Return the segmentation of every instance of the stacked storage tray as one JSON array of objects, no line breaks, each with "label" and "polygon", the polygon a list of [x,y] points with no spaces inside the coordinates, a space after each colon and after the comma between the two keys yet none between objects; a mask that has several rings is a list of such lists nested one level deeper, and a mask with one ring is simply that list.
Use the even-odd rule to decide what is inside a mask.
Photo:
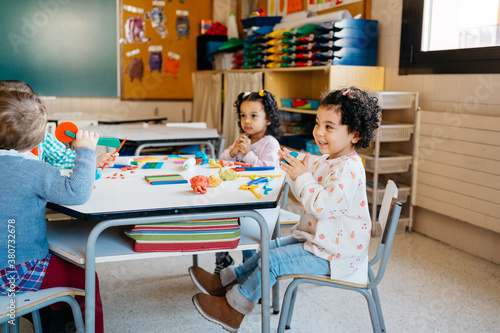
[{"label": "stacked storage tray", "polygon": [[414,125],[412,124],[388,123],[384,123],[386,124],[382,124],[378,130],[378,134],[380,142],[388,142],[405,141],[409,140],[414,129]]},{"label": "stacked storage tray", "polygon": [[[412,162],[412,156],[398,153],[394,152],[385,151],[381,151],[378,161],[378,174],[396,173],[407,172]],[[365,169],[370,172],[374,172],[375,166],[376,161],[375,160],[374,151],[372,151],[358,153],[364,160],[365,165]]]}]

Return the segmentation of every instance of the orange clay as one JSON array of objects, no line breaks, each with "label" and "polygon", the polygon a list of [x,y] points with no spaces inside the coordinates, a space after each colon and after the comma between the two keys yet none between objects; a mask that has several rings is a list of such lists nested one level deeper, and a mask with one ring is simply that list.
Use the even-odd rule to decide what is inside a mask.
[{"label": "orange clay", "polygon": [[191,185],[192,188],[194,192],[199,192],[200,194],[204,194],[206,193],[209,186],[209,178],[205,176],[201,175],[199,175],[190,179]]}]

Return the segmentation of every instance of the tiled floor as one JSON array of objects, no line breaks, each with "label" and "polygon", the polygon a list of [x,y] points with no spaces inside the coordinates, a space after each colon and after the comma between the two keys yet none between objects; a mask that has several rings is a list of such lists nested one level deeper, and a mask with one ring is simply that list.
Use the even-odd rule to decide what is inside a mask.
[{"label": "tiled floor", "polygon": [[[396,236],[387,271],[379,287],[387,332],[500,332],[500,266],[482,260],[416,233],[405,233]],[[190,332],[226,332],[217,325],[205,321],[192,306],[191,296],[198,292],[187,274],[187,268],[192,264],[190,255],[165,259],[97,264],[105,313],[105,331],[112,333],[145,332],[185,333]],[[371,332],[371,325],[365,300],[361,295],[341,290],[304,284],[299,291],[290,333],[329,332]],[[260,332],[260,307],[256,307],[253,313],[246,317],[239,332],[246,333]],[[213,270],[214,254],[199,255],[200,266]],[[271,315],[271,332],[277,329],[278,315]],[[234,251],[233,256],[239,263],[242,254]],[[282,284],[281,293],[282,298],[286,284]]]}]

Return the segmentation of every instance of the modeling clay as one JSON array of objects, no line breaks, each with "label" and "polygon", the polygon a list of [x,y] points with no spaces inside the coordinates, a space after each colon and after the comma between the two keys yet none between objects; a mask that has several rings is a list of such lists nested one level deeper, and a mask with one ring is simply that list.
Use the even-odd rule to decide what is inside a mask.
[{"label": "modeling clay", "polygon": [[[298,153],[294,151],[291,151],[290,154],[291,155],[296,158],[298,155]],[[284,159],[280,160],[287,164],[290,164]]]},{"label": "modeling clay", "polygon": [[221,164],[220,164],[215,161],[216,160],[212,158],[212,159],[209,160],[210,167],[213,168],[221,168]]},{"label": "modeling clay", "polygon": [[230,170],[224,170],[220,169],[219,172],[219,177],[223,180],[227,181],[229,180],[233,180],[238,177],[235,171],[228,169]]},{"label": "modeling clay", "polygon": [[[209,163],[209,159],[206,154],[206,153],[202,151],[198,151],[195,156],[196,160],[197,160],[197,164],[203,165]],[[198,162],[199,159],[201,159],[201,162]]]},{"label": "modeling clay", "polygon": [[205,176],[201,175],[199,175],[190,179],[191,185],[192,188],[194,192],[199,192],[200,194],[204,194],[206,193],[209,186],[209,178]]},{"label": "modeling clay", "polygon": [[222,182],[222,180],[214,175],[211,175],[209,178],[209,187],[215,187],[221,184]]}]

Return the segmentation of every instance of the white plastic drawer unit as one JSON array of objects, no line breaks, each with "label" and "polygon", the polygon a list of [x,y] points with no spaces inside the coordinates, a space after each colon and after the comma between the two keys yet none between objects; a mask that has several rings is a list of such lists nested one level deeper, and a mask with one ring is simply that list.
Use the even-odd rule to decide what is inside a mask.
[{"label": "white plastic drawer unit", "polygon": [[[378,174],[394,173],[403,172],[407,172],[412,162],[412,156],[393,152],[381,151],[378,161]],[[369,151],[358,154],[364,159],[365,165],[365,169],[370,172],[374,172],[375,167],[376,163],[373,151]]]},{"label": "white plastic drawer unit", "polygon": [[415,129],[413,124],[388,123],[387,123],[383,123],[378,130],[378,138],[380,142],[387,142],[406,141],[410,140],[411,135]]},{"label": "white plastic drawer unit", "polygon": [[413,103],[416,98],[415,93],[411,92],[387,92],[379,91],[377,92],[369,92],[370,95],[377,97],[379,106],[383,109],[404,109],[411,108]]}]

